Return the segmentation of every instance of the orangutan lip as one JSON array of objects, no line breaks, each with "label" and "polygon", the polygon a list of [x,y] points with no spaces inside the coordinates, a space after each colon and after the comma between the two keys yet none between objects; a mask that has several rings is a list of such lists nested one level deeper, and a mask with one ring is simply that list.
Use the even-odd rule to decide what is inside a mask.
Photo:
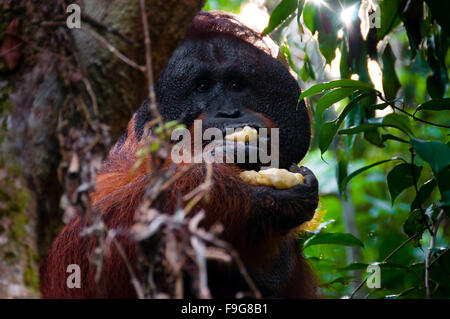
[{"label": "orangutan lip", "polygon": [[[218,151],[222,154],[231,154],[233,160],[225,163],[235,165],[242,169],[247,170],[258,170],[262,167],[267,166],[267,163],[262,162],[259,154],[266,154],[266,149],[268,148],[261,147],[261,142],[263,142],[268,146],[270,146],[270,138],[262,138],[249,142],[236,141],[224,140],[220,141],[216,140],[210,144],[211,149],[210,150],[214,156]],[[253,154],[253,159],[251,160],[250,154]],[[244,157],[239,158],[239,154]]]}]

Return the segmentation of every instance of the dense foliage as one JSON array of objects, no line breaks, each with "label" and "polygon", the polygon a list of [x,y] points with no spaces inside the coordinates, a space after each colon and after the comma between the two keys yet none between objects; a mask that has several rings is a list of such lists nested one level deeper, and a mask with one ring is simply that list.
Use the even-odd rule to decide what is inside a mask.
[{"label": "dense foliage", "polygon": [[[310,100],[315,121],[313,146],[303,163],[316,173],[320,182],[321,204],[316,225],[310,225],[299,236],[299,243],[319,276],[324,297],[352,296],[375,298],[450,298],[450,255],[449,251],[450,231],[450,145],[448,136],[450,124],[450,107],[448,66],[450,62],[450,21],[446,16],[450,10],[450,2],[436,0],[414,1],[392,0],[387,1],[351,0],[283,0],[278,2],[266,0],[266,6],[271,12],[269,21],[264,31],[278,41],[286,58],[297,75],[303,91],[302,97]],[[369,274],[366,270],[370,264],[380,265],[381,287],[372,289],[365,286],[364,281]],[[219,9],[238,12],[242,1],[220,1],[209,0],[205,9]]]}]

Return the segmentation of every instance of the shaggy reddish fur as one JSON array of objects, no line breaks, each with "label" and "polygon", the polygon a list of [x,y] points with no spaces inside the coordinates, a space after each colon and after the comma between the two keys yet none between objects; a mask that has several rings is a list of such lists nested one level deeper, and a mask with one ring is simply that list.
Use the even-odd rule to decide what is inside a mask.
[{"label": "shaggy reddish fur", "polygon": [[[202,208],[207,212],[205,228],[219,221],[226,226],[223,237],[236,247],[246,265],[257,270],[264,271],[264,266],[273,264],[281,246],[285,241],[290,247],[293,270],[285,288],[281,290],[281,295],[289,297],[306,298],[315,297],[316,282],[314,276],[295,245],[295,238],[293,234],[281,235],[271,233],[271,229],[253,230],[258,226],[247,223],[252,214],[252,200],[248,186],[239,177],[239,169],[228,165],[213,164],[213,186],[207,200],[202,201],[194,211]],[[91,236],[87,238],[79,236],[83,226],[90,222],[77,217],[65,226],[54,242],[41,267],[41,289],[43,298],[135,298],[136,294],[130,282],[129,271],[114,246],[105,254],[102,269],[101,282],[95,283],[96,266],[89,261],[97,240]],[[148,175],[146,162],[136,170],[134,174],[130,174],[136,160],[135,154],[139,147],[134,132],[134,120],[129,122],[127,138],[123,144],[112,149],[98,176],[97,182],[98,191],[91,196],[95,208],[102,213],[106,225],[111,229],[127,230],[133,225],[136,211],[145,190]],[[185,195],[205,180],[205,166],[198,164],[194,166],[183,178],[179,179],[167,194],[164,211],[172,211],[179,191]],[[71,264],[78,264],[81,268],[81,289],[68,289],[66,283],[66,267]],[[119,240],[136,272],[136,243],[126,236],[118,236]]]}]

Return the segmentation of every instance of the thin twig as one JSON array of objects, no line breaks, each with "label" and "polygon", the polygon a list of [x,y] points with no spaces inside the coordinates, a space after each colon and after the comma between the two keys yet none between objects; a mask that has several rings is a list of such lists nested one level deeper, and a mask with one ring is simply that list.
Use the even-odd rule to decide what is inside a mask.
[{"label": "thin twig", "polygon": [[[122,34],[115,28],[96,20],[92,17],[81,11],[81,21],[88,23],[90,26],[113,35],[124,41],[128,44],[138,47],[140,45],[133,40],[128,38]],[[33,24],[44,26],[66,26],[67,16],[64,14],[54,16],[53,20],[49,21],[38,21]],[[66,8],[63,9],[66,11]]]},{"label": "thin twig", "polygon": [[[187,227],[191,240],[187,241],[191,243],[191,247],[185,247],[187,255],[193,249],[199,273],[198,284],[200,288],[200,296],[206,297],[210,296],[209,289],[207,285],[205,242],[212,244],[217,247],[225,248],[235,261],[241,273],[256,297],[261,296],[256,286],[250,277],[236,251],[227,243],[217,238],[214,234],[202,230],[197,227],[201,217],[196,215],[190,219],[180,218],[176,211],[174,215],[168,215],[165,225],[165,229],[170,232],[179,229],[176,225]],[[158,111],[153,79],[151,53],[151,42],[145,0],[140,0],[140,4],[142,24],[144,30],[146,69],[148,84],[149,113],[151,114],[154,120],[154,125],[158,125],[162,128],[163,132],[160,137],[164,138],[170,135],[164,134],[166,129],[162,117]],[[139,211],[148,210],[153,201],[164,190],[170,187],[177,179],[186,174],[187,170],[184,169],[169,178],[165,178],[159,171],[163,165],[158,169],[158,165],[153,165],[154,170],[152,174],[152,178],[148,184],[153,186],[147,190]],[[185,217],[195,205],[195,204],[208,195],[212,184],[212,164],[206,166],[206,172],[205,181],[194,189],[185,199],[191,201],[182,209]],[[175,281],[175,295],[180,297],[182,293],[180,281],[182,274],[179,269],[173,269]],[[152,155],[151,159],[156,159]],[[176,240],[176,235],[172,240]]]},{"label": "thin twig", "polygon": [[[82,21],[86,22],[91,25],[91,26],[99,29],[116,36],[127,43],[128,44],[135,46],[139,46],[139,44],[132,40],[126,37],[122,34],[116,29],[110,26],[104,24],[96,20],[88,15],[84,13],[81,13],[81,15]],[[65,15],[63,19],[66,19]]]},{"label": "thin twig", "polygon": [[97,116],[99,115],[99,111],[98,106],[97,99],[95,94],[90,83],[86,77],[83,77],[83,83],[85,84],[86,88],[87,91],[91,99],[92,104],[93,108],[94,115]]},{"label": "thin twig", "polygon": [[139,281],[129,260],[122,247],[115,237],[113,235],[112,241],[118,252],[125,264],[127,268],[131,278],[131,281],[136,291],[137,295],[139,299],[143,299],[145,295]]},{"label": "thin twig", "polygon": [[435,243],[438,230],[440,224],[443,218],[445,213],[444,210],[441,210],[433,225],[432,230],[431,232],[430,230],[430,242],[427,253],[425,261],[425,283],[426,295],[429,300],[430,296],[429,277],[429,272],[431,268],[431,264],[430,263],[432,255],[432,251],[435,247]]},{"label": "thin twig", "polygon": [[423,231],[427,228],[423,228],[423,229],[412,236],[410,237],[401,244],[386,257],[382,262],[383,263],[387,262],[389,260],[402,248],[411,241],[423,233]]},{"label": "thin twig", "polygon": [[92,29],[91,28],[87,28],[82,26],[82,30],[86,31],[108,48],[108,50],[121,60],[130,66],[142,72],[145,72],[145,67],[139,65],[135,62],[127,57],[123,54],[102,36]]},{"label": "thin twig", "polygon": [[447,247],[443,252],[439,254],[439,256],[434,259],[430,264],[430,268],[435,264],[433,263],[439,262],[440,258],[444,256],[450,251],[450,247]]},{"label": "thin twig", "polygon": [[63,60],[68,61],[72,59],[72,57],[68,56],[64,56],[60,54],[53,52],[49,49],[40,47],[34,44],[34,43],[23,37],[13,33],[5,32],[4,35],[13,37],[21,41],[23,41],[22,42],[12,48],[8,50],[2,54],[0,54],[0,57],[2,57],[11,51],[12,51],[16,49],[20,46],[25,44],[36,50],[36,51],[49,53],[49,54],[59,58],[59,59]]},{"label": "thin twig", "polygon": [[[402,248],[407,244],[420,235],[426,228],[425,228],[410,237],[401,244],[388,255],[380,264],[386,263],[389,260]],[[368,275],[354,290],[351,294],[349,298],[352,299],[357,292],[367,281],[369,277]]]},{"label": "thin twig", "polygon": [[[11,52],[17,49],[21,46],[24,45],[24,42],[21,42],[19,43],[13,47],[1,53],[0,54],[0,58],[4,57],[5,56]],[[7,35],[6,33],[5,35]]]},{"label": "thin twig", "polygon": [[203,232],[199,232],[192,234],[199,237],[203,240],[209,242],[215,246],[225,249],[229,253],[236,263],[242,276],[249,286],[253,293],[256,298],[261,298],[261,294],[259,290],[253,280],[248,273],[244,264],[236,250],[226,242],[212,235],[202,231]]},{"label": "thin twig", "polygon": [[192,169],[192,166],[183,166],[179,172],[178,172],[172,177],[163,184],[160,189],[161,192],[166,190],[169,187],[175,182],[182,177],[190,170]]},{"label": "thin twig", "polygon": [[208,194],[210,190],[213,183],[212,178],[212,164],[207,162],[206,167],[206,171],[207,169],[205,181],[197,187],[192,191],[184,196],[182,200],[189,200],[189,201],[185,208],[185,215],[189,214],[190,210]]},{"label": "thin twig", "polygon": [[147,17],[147,13],[146,9],[145,0],[140,0],[141,15],[144,34],[145,47],[146,67],[148,83],[149,105],[150,111],[154,118],[158,120],[161,127],[163,127],[163,123],[162,118],[158,110],[157,111],[156,97],[154,89],[154,83],[152,67],[151,48],[151,41],[148,22]]},{"label": "thin twig", "polygon": [[393,103],[384,98],[381,92],[377,91],[377,96],[384,102],[396,110],[397,110],[407,115],[417,121],[431,125],[438,127],[446,128],[450,128],[450,126],[448,125],[439,124],[431,122],[421,119],[399,107],[394,104],[396,103]]},{"label": "thin twig", "polygon": [[416,195],[418,199],[419,207],[421,214],[423,220],[431,236],[433,235],[433,232],[430,226],[427,221],[425,212],[422,206],[420,195],[418,188],[418,183],[417,178],[415,174],[415,168],[414,170],[415,164],[414,166],[415,154],[414,150],[411,146],[410,150],[411,156],[411,170],[412,174],[413,182],[415,189]]}]

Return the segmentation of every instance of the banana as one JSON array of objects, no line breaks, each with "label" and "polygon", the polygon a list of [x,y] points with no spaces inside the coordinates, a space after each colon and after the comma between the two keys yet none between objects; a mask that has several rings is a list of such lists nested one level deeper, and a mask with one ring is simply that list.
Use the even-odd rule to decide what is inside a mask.
[{"label": "banana", "polygon": [[239,142],[246,142],[250,141],[255,140],[258,138],[258,134],[257,130],[248,126],[245,126],[242,130],[226,135],[225,138],[227,140]]},{"label": "banana", "polygon": [[287,189],[299,184],[303,184],[304,180],[303,176],[299,173],[292,173],[285,169],[270,168],[257,172],[253,170],[248,171],[244,171],[240,173],[240,177],[247,183],[251,185],[260,186],[271,186],[277,189]]}]

